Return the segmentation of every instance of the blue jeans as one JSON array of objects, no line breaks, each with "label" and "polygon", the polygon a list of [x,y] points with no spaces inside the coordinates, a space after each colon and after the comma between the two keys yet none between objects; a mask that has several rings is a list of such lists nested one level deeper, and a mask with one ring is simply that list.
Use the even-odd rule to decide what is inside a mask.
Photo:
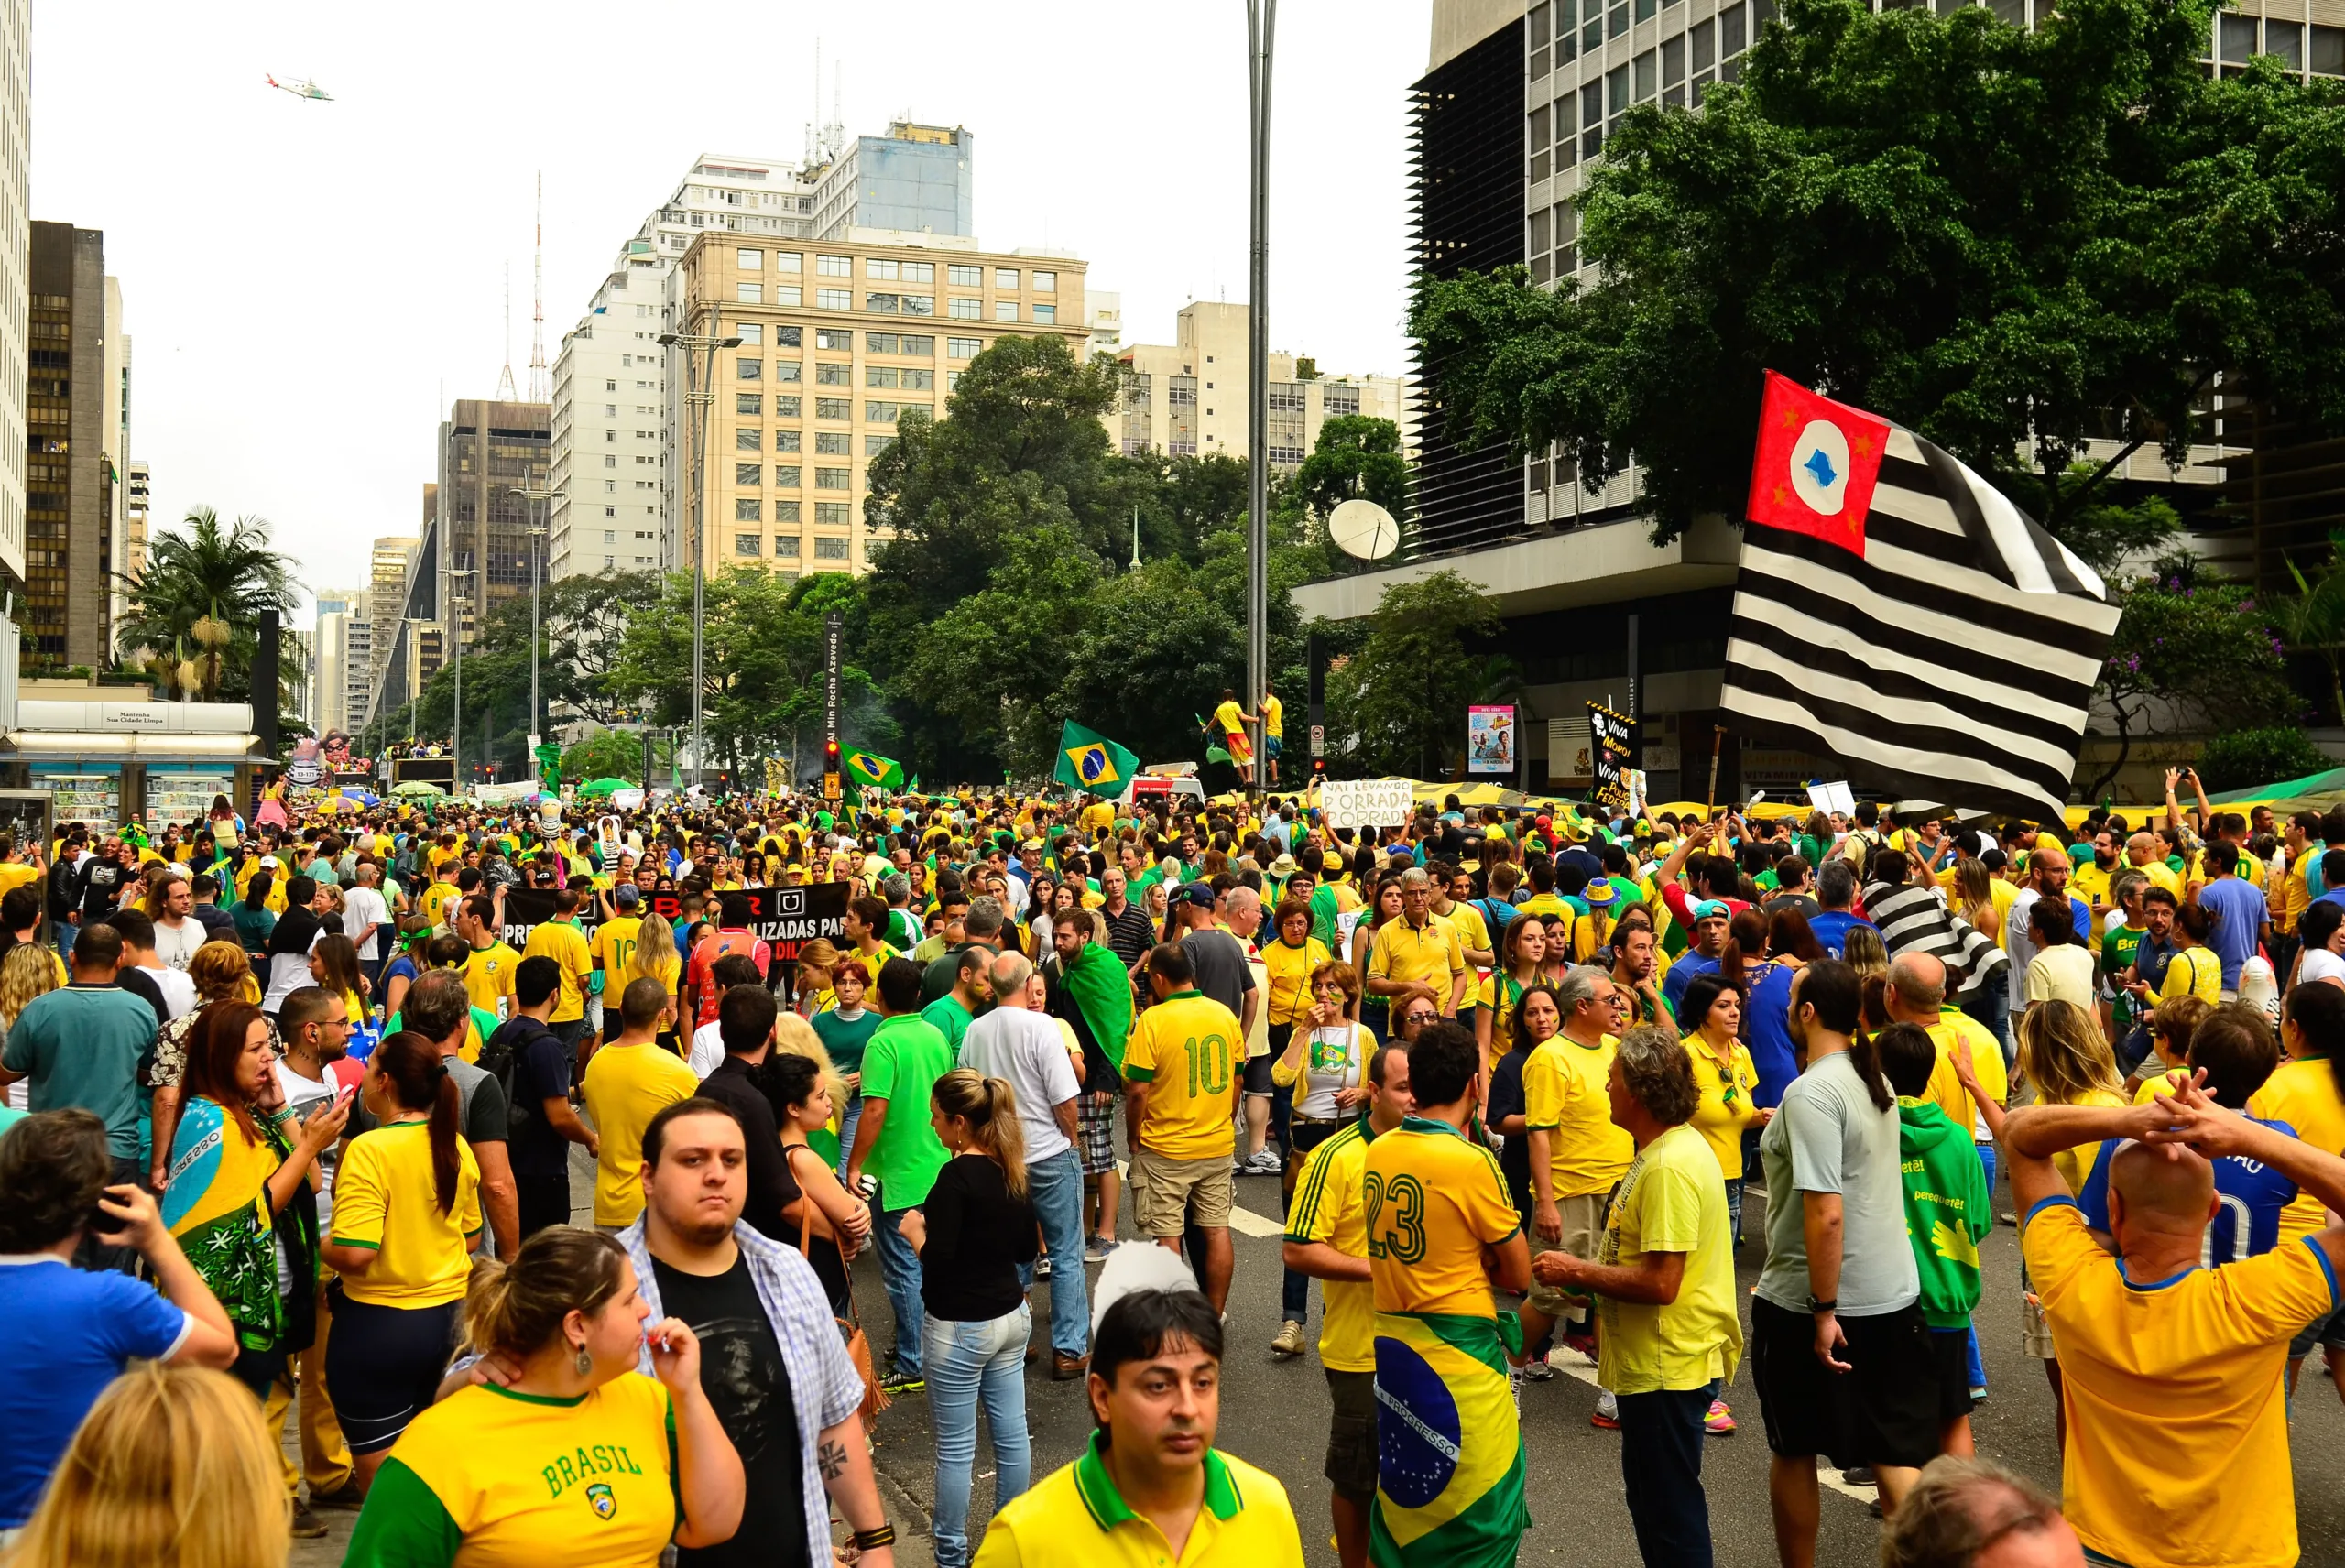
[{"label": "blue jeans", "polygon": [[896,1334],[894,1358],[897,1373],[911,1378],[922,1376],[922,1328],[925,1313],[921,1293],[922,1276],[919,1256],[898,1228],[910,1205],[894,1210],[884,1207],[887,1192],[878,1190],[871,1204],[878,1216],[872,1227],[885,1290],[894,1316]]},{"label": "blue jeans", "polygon": [[1616,1402],[1621,1434],[1621,1465],[1626,1498],[1644,1568],[1710,1568],[1713,1559],[1706,1497],[1700,1478],[1706,1417],[1718,1387],[1716,1381],[1692,1390],[1651,1392],[1619,1396]]},{"label": "blue jeans", "polygon": [[839,1160],[837,1174],[843,1185],[846,1181],[849,1160],[854,1149],[862,1107],[862,1096],[857,1092],[847,1098],[843,1115],[839,1141]]},{"label": "blue jeans", "polygon": [[[976,1445],[977,1402],[984,1401],[996,1459],[995,1509],[1026,1491],[1031,1475],[1022,1361],[1031,1330],[1031,1308],[1022,1302],[1015,1311],[986,1323],[957,1323],[925,1317],[924,1334],[929,1352],[927,1391],[936,1441],[935,1499],[933,1516],[933,1538],[938,1568],[967,1568],[971,1556],[966,1527]],[[1079,1252],[1072,1264],[1077,1273],[1082,1268]]]},{"label": "blue jeans", "polygon": [[[1070,1148],[1028,1166],[1029,1195],[1053,1268],[1050,1282],[1052,1346],[1056,1354],[1072,1358],[1086,1354],[1089,1320],[1086,1282],[1084,1272],[1085,1243],[1082,1218],[1084,1182],[1078,1155]],[[1031,1287],[1034,1279],[1032,1265],[1020,1266],[1020,1286]]]}]

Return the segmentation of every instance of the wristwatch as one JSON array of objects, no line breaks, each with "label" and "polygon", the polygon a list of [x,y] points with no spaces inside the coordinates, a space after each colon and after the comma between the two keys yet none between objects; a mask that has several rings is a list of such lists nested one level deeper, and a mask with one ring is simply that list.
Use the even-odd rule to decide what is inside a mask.
[{"label": "wristwatch", "polygon": [[1808,1309],[1812,1314],[1837,1312],[1837,1300],[1819,1300],[1811,1294],[1807,1299]]}]

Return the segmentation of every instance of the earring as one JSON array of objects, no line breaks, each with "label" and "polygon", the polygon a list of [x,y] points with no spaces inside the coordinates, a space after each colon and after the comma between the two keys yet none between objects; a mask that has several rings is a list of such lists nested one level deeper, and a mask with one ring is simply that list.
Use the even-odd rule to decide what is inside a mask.
[{"label": "earring", "polygon": [[574,1364],[576,1372],[582,1377],[590,1376],[594,1366],[592,1356],[583,1344],[577,1346]]}]

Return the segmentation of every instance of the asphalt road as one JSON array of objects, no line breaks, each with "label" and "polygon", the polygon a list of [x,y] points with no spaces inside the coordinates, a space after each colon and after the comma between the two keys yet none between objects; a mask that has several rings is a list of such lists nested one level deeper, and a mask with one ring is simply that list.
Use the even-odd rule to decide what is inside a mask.
[{"label": "asphalt road", "polygon": [[[1295,1504],[1312,1568],[1336,1568],[1321,1469],[1329,1406],[1315,1351],[1320,1295],[1314,1286],[1309,1353],[1281,1362],[1267,1348],[1279,1325],[1279,1185],[1274,1178],[1241,1178],[1220,1431],[1219,1445],[1281,1477]],[[1620,1484],[1617,1435],[1588,1425],[1597,1399],[1592,1366],[1575,1361],[1548,1384],[1527,1386],[1523,1399],[1532,1525],[1520,1561],[1632,1565],[1638,1559]],[[2021,1354],[2016,1231],[2003,1225],[1980,1249],[1990,1292],[1979,1314],[1991,1396],[1972,1417],[1979,1452],[2057,1489],[2059,1468],[2050,1393],[2040,1364]],[[1775,1561],[1766,1487],[1768,1459],[1756,1401],[1746,1374],[1726,1393],[1743,1430],[1707,1443],[1705,1472],[1716,1558],[1721,1568],[1772,1568]],[[2345,1568],[2345,1410],[2314,1363],[2301,1387],[2291,1423],[2299,1530],[2307,1568]],[[933,1486],[933,1440],[924,1396],[910,1393],[878,1419],[874,1454],[889,1510],[903,1536],[899,1568],[924,1568],[933,1559],[926,1532]],[[1087,1440],[1091,1421],[1080,1382],[1054,1383],[1037,1367],[1026,1380],[1035,1478],[1073,1459]],[[1869,1490],[1826,1490],[1817,1562],[1826,1568],[1868,1568],[1878,1562],[1878,1523],[1868,1515]],[[892,1322],[873,1255],[856,1264],[857,1303],[884,1366]],[[339,1564],[354,1514],[328,1511],[329,1539],[295,1544],[294,1568]],[[1746,1289],[1757,1280],[1765,1203],[1755,1192],[1746,1201],[1739,1277]],[[981,1421],[971,1519],[974,1539],[991,1510],[994,1462]],[[591,1197],[590,1166],[573,1170],[573,1192]],[[1046,1283],[1033,1296],[1038,1334],[1047,1320]],[[592,1221],[582,1201],[578,1224]]]}]

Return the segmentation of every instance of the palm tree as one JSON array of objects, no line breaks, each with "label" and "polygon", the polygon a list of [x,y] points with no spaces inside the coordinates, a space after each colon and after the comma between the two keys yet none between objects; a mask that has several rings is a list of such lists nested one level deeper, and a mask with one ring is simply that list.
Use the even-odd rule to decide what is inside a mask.
[{"label": "palm tree", "polygon": [[2291,558],[2282,557],[2296,587],[2296,593],[2276,597],[2268,607],[2274,626],[2290,651],[2313,653],[2321,659],[2329,678],[2331,702],[2345,723],[2345,530],[2331,534],[2332,556],[2310,581]]},{"label": "palm tree", "polygon": [[167,691],[175,683],[183,693],[214,702],[221,694],[224,677],[249,674],[262,613],[273,610],[285,618],[295,606],[295,592],[287,571],[289,561],[272,544],[269,523],[249,516],[226,525],[210,506],[199,506],[186,515],[183,530],[155,535],[143,570],[118,576],[127,604],[115,633],[117,656],[154,676]]}]

